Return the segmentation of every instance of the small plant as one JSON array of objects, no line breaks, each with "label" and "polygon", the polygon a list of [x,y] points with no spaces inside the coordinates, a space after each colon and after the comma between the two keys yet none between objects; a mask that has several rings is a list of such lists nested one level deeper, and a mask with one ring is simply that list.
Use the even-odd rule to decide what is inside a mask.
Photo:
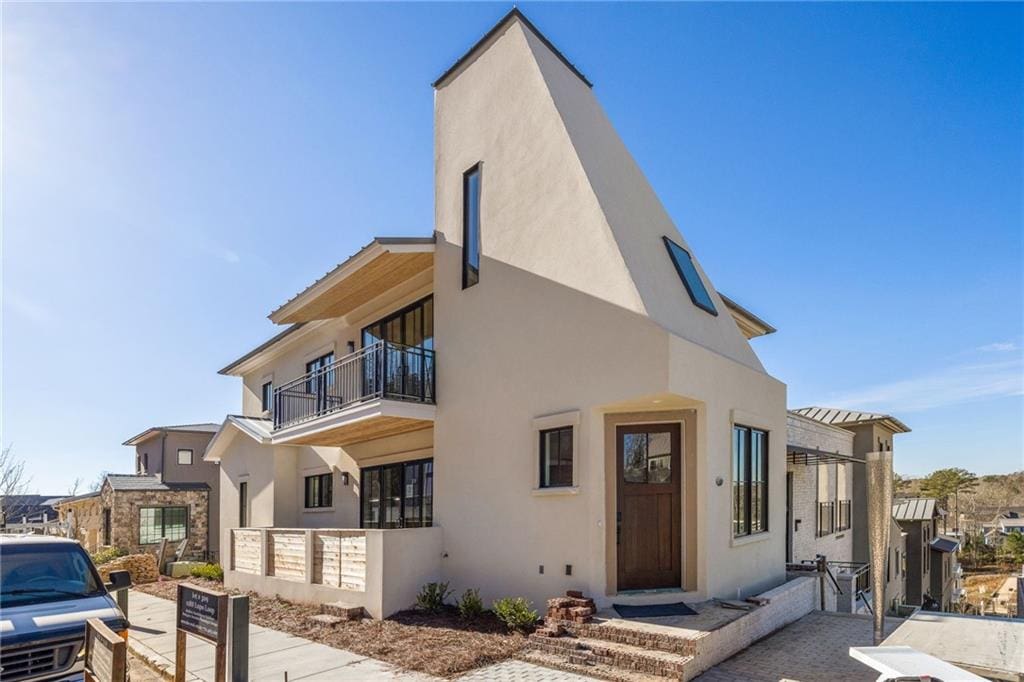
[{"label": "small plant", "polygon": [[97,566],[108,563],[117,558],[127,555],[127,551],[123,549],[115,547],[110,547],[105,549],[97,551],[91,555],[92,560]]},{"label": "small plant", "polygon": [[492,608],[496,616],[512,631],[527,632],[532,630],[538,620],[538,612],[532,609],[532,603],[521,597],[508,597],[494,601]]},{"label": "small plant", "polygon": [[484,609],[482,600],[479,594],[479,590],[471,588],[465,591],[457,603],[458,608],[461,618],[468,620],[473,619],[481,615]]},{"label": "small plant", "polygon": [[422,610],[432,613],[437,613],[441,611],[445,605],[445,601],[451,593],[448,582],[430,582],[423,586],[416,598],[416,607]]},{"label": "small plant", "polygon": [[223,569],[219,564],[213,563],[209,563],[193,567],[189,573],[193,577],[203,578],[216,581],[223,581],[224,574]]}]

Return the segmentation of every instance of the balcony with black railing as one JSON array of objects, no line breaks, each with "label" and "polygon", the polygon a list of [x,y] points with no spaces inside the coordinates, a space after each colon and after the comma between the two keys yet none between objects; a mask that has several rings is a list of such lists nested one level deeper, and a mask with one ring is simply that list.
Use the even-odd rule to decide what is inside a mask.
[{"label": "balcony with black railing", "polygon": [[435,367],[433,350],[380,341],[343,357],[276,388],[274,392],[273,419],[275,431],[283,430],[314,421],[363,405],[383,400],[433,405],[435,401]]}]

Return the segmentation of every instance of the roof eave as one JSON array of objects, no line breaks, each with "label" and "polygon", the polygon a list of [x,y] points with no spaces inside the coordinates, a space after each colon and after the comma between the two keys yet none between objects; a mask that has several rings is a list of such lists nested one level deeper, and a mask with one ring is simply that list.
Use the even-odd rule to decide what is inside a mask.
[{"label": "roof eave", "polygon": [[377,257],[386,253],[411,253],[415,252],[428,253],[434,251],[435,237],[409,237],[405,238],[387,237],[377,237],[352,256],[340,264],[288,301],[270,313],[269,319],[276,324],[283,324],[292,312],[302,308],[314,299],[335,286]]},{"label": "roof eave", "polygon": [[719,296],[738,324],[750,330],[752,334],[752,338],[776,333],[778,330],[764,320],[719,291]]}]

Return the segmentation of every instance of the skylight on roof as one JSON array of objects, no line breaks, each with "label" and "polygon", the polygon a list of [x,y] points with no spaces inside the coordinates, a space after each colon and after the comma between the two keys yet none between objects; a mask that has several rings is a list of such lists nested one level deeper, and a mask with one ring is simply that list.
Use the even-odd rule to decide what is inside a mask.
[{"label": "skylight on roof", "polygon": [[663,239],[676,270],[686,289],[694,305],[713,315],[718,314],[713,302],[692,260],[690,253],[681,246],[672,241],[669,237],[664,235]]}]

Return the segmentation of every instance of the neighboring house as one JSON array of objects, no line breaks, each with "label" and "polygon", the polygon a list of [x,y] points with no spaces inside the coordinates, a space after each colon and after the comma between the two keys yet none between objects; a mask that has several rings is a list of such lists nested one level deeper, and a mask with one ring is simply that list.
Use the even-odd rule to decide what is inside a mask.
[{"label": "neighboring house", "polygon": [[219,511],[220,470],[216,462],[204,460],[203,456],[210,441],[221,425],[212,423],[152,427],[122,443],[135,448],[135,469],[137,474],[154,476],[171,487],[177,484],[205,484],[209,489],[209,535],[208,542],[209,558],[216,559],[218,552],[220,535]]},{"label": "neighboring house", "polygon": [[208,558],[210,487],[204,482],[180,483],[163,482],[155,475],[108,474],[98,492],[66,499],[56,503],[63,521],[74,522],[78,529],[75,537],[92,550],[115,547],[130,553],[153,552],[165,537],[173,547],[188,538],[186,557],[199,560]]},{"label": "neighboring house", "polygon": [[906,597],[907,581],[907,533],[904,532],[895,518],[891,518],[889,546],[886,559],[885,601],[888,612],[895,615],[900,615],[899,608],[907,603]]},{"label": "neighboring house", "polygon": [[939,535],[930,542],[931,564],[931,570],[929,594],[938,604],[938,610],[945,611],[951,611],[956,603],[960,601],[963,594],[961,587],[962,570],[958,561],[958,554],[960,543],[956,540],[947,536]]},{"label": "neighboring house", "polygon": [[[856,523],[866,523],[866,505],[864,454],[854,455],[855,432],[790,410],[787,416],[787,561],[791,563],[808,563],[823,555],[837,578],[840,592],[834,589],[826,590],[826,609],[847,612],[865,612],[873,601],[869,562],[854,560],[854,532],[866,533],[866,529],[856,527]],[[901,557],[905,552],[905,540],[894,522],[888,549],[885,602],[890,610],[904,598]]]},{"label": "neighboring house", "polygon": [[785,580],[786,387],[767,373],[746,338],[771,330],[754,316],[723,300],[611,125],[586,79],[515,9],[435,83],[435,231],[432,237],[378,238],[271,313],[270,320],[288,328],[221,370],[242,382],[241,416],[228,416],[205,455],[221,465],[222,550],[227,585],[307,600],[344,600],[380,616],[409,605],[423,582],[444,579],[456,590],[478,587],[486,600],[513,593],[537,602],[580,588],[603,602],[629,600],[637,590],[667,590],[664,600],[749,596]]},{"label": "neighboring house", "polygon": [[992,522],[983,524],[984,541],[986,545],[1000,547],[1007,537],[1014,531],[1024,533],[1024,517],[1018,511],[1010,511],[999,514]]},{"label": "neighboring house", "polygon": [[932,595],[933,584],[932,571],[941,572],[941,567],[935,566],[935,558],[932,549],[932,541],[938,538],[938,521],[941,516],[941,511],[935,499],[927,498],[907,498],[894,501],[893,516],[906,536],[907,569],[906,584],[906,603],[917,606],[923,604],[927,596],[939,601],[939,595]]},{"label": "neighboring house", "polygon": [[5,524],[40,523],[57,519],[57,514],[54,505],[61,496],[28,494],[21,495],[8,495],[0,496],[0,513]]}]

